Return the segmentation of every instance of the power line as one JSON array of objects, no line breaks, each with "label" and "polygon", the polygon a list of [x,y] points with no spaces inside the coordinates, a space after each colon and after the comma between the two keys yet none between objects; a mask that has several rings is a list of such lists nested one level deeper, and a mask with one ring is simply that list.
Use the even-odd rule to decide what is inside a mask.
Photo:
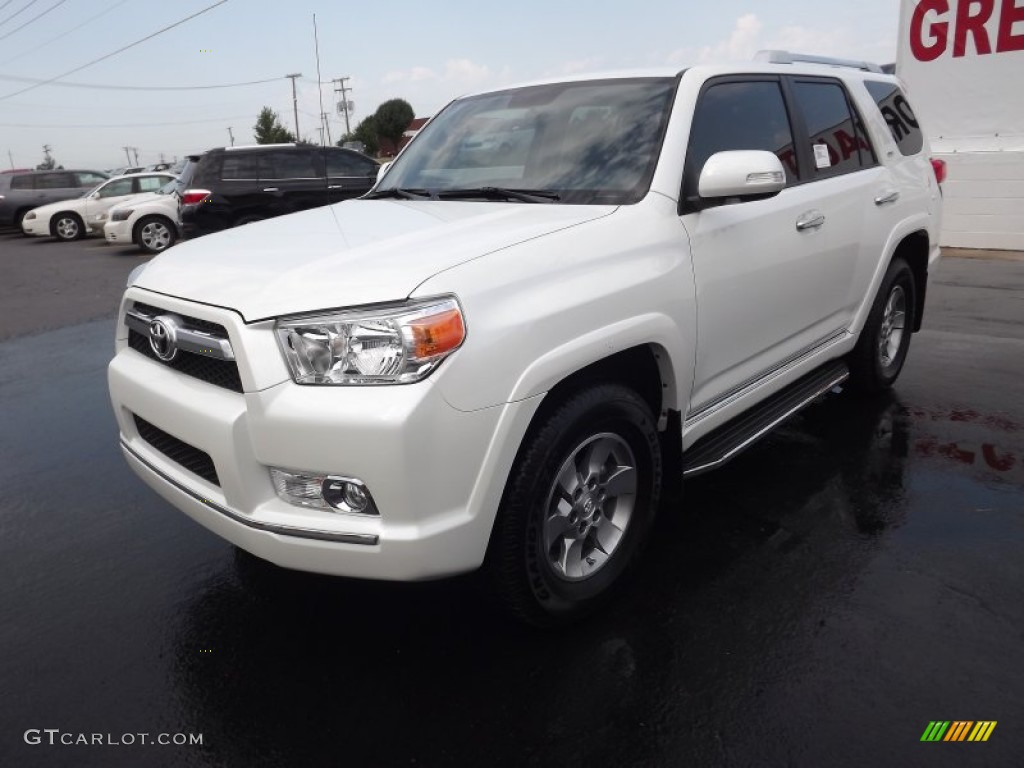
[{"label": "power line", "polygon": [[46,15],[61,5],[68,1],[66,0],[59,0],[55,4],[38,14],[14,29],[1,36],[0,35],[0,40],[3,40],[19,31],[33,22]]},{"label": "power line", "polygon": [[218,0],[218,2],[159,30],[145,37],[89,62],[42,82],[34,84],[21,90],[0,97],[0,101],[13,97],[63,78],[88,67],[110,58],[183,24],[223,4],[229,0]]},{"label": "power line", "polygon": [[32,124],[10,123],[0,123],[0,127],[11,128],[107,128],[146,128],[172,126],[178,126],[246,119],[251,116],[245,115],[237,115],[233,116],[203,119],[199,120],[167,122],[163,121],[156,123],[152,121],[135,123],[111,124],[71,124],[67,123],[53,124]]},{"label": "power line", "polygon": [[[235,83],[189,86],[134,86],[73,82],[56,82],[35,78],[4,75],[0,75],[0,80],[30,83],[41,85],[48,84],[57,87],[63,87],[93,89],[139,91],[181,91],[218,89],[259,85],[278,81],[285,78],[277,77],[253,81]],[[1,98],[5,99],[18,94],[10,94]]]},{"label": "power line", "polygon": [[0,20],[0,25],[2,25],[13,19],[22,13],[37,2],[39,0],[30,0],[30,2],[10,16],[1,21]]},{"label": "power line", "polygon": [[7,0],[1,5],[0,6],[0,10],[2,10],[12,3],[14,1],[12,0]]},{"label": "power line", "polygon": [[121,0],[100,13],[93,16],[83,22],[61,34],[37,45],[30,51],[25,52],[0,62],[0,65],[6,64],[21,58],[53,43],[80,29],[114,10],[130,0]]}]

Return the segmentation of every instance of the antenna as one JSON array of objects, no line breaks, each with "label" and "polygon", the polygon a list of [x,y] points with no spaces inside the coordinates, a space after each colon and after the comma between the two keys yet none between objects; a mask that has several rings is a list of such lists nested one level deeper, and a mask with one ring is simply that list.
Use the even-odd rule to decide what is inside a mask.
[{"label": "antenna", "polygon": [[317,77],[321,125],[321,146],[324,147],[324,129],[326,129],[328,143],[333,143],[330,134],[330,127],[324,111],[321,70],[317,28],[316,19],[316,14],[313,12],[313,21],[315,48],[317,63]]}]

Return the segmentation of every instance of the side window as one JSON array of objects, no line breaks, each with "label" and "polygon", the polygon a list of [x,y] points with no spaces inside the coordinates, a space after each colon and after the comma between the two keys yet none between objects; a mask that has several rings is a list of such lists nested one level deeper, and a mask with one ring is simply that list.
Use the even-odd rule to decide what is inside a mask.
[{"label": "side window", "polygon": [[694,115],[686,161],[686,189],[683,194],[688,198],[695,196],[699,174],[708,158],[717,152],[732,150],[765,150],[777,154],[786,171],[788,185],[799,177],[799,168],[793,145],[792,132],[781,89],[777,81],[726,82],[712,85],[702,94]]},{"label": "side window", "polygon": [[259,156],[253,153],[241,154],[232,153],[223,155],[221,175],[222,180],[255,180],[259,178]]},{"label": "side window", "polygon": [[863,129],[854,118],[844,89],[836,82],[798,80],[793,83],[793,93],[797,106],[804,118],[810,143],[815,178],[824,178],[856,171],[873,165],[872,149],[865,139]]},{"label": "side window", "polygon": [[376,174],[377,164],[371,161],[346,152],[326,152],[328,176],[353,176],[364,177]]},{"label": "side window", "polygon": [[154,192],[158,190],[167,182],[171,180],[170,177],[162,176],[150,176],[137,179],[137,192]]},{"label": "side window", "polygon": [[34,188],[34,179],[35,177],[29,174],[14,176],[11,180],[10,188],[12,189],[30,190]]},{"label": "side window", "polygon": [[39,175],[36,179],[35,189],[64,189],[77,187],[77,179],[73,179],[70,174],[64,173],[47,173]]},{"label": "side window", "polygon": [[99,198],[108,198],[132,194],[132,190],[133,180],[129,178],[125,178],[111,182],[107,184],[99,190]]},{"label": "side window", "polygon": [[894,83],[875,81],[865,81],[865,86],[877,105],[901,153],[907,156],[918,154],[923,149],[923,137],[919,124],[909,103],[900,88]]},{"label": "side window", "polygon": [[77,178],[79,187],[93,187],[104,181],[106,177],[100,175],[92,172],[77,172],[74,174]]},{"label": "side window", "polygon": [[312,153],[308,151],[279,151],[267,152],[264,164],[261,168],[261,178],[282,180],[291,179],[310,179],[323,175],[316,172]]}]

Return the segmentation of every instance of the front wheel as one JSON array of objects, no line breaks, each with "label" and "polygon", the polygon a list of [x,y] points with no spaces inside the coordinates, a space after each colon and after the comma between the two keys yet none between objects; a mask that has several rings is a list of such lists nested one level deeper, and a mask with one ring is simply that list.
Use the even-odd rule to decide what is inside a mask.
[{"label": "front wheel", "polygon": [[662,477],[662,459],[656,425],[649,406],[634,391],[618,384],[599,384],[574,394],[548,413],[527,437],[510,475],[494,529],[488,563],[499,592],[514,614],[529,623],[540,626],[561,625],[580,618],[606,601],[634,563],[652,522],[659,497]]},{"label": "front wheel", "polygon": [[80,239],[85,236],[85,227],[83,221],[77,214],[69,212],[62,212],[53,217],[51,228],[51,234],[58,239],[64,241],[72,241]]},{"label": "front wheel", "polygon": [[906,359],[916,318],[916,286],[913,273],[906,261],[898,257],[893,259],[883,279],[869,315],[855,348],[849,357],[851,388],[864,393],[877,393],[891,387],[900,373]]},{"label": "front wheel", "polygon": [[177,237],[177,230],[173,223],[165,218],[157,216],[151,216],[142,219],[137,226],[136,242],[145,252],[153,254],[160,253],[175,244]]}]

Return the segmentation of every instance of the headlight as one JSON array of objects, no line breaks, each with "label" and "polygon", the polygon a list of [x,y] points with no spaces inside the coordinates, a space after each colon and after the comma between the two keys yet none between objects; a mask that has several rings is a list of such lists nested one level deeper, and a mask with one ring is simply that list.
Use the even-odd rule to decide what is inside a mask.
[{"label": "headlight", "polygon": [[29,212],[23,217],[25,221],[26,220],[33,220],[36,218],[36,214],[33,212]]},{"label": "headlight", "polygon": [[110,216],[110,221],[125,221],[132,215],[133,211],[131,208],[126,210],[118,210],[113,212]]},{"label": "headlight", "polygon": [[455,297],[440,297],[403,304],[397,307],[347,311],[311,317],[279,319],[276,326],[278,340],[294,380],[301,384],[352,385],[401,384],[416,382],[426,377],[450,354],[462,344],[466,334],[462,312]]}]

